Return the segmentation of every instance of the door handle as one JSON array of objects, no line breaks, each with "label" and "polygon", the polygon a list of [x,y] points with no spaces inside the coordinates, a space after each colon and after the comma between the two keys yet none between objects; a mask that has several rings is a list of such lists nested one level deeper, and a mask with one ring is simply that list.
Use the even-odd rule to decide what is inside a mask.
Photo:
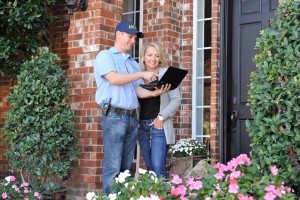
[{"label": "door handle", "polygon": [[232,111],[231,117],[229,118],[231,118],[232,130],[234,133],[236,129],[236,127],[237,118],[238,114],[237,111]]}]

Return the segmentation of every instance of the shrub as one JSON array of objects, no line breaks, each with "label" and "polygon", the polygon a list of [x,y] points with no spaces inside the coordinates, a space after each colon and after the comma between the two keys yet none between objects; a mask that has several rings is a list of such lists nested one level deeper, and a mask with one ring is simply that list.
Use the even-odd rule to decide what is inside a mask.
[{"label": "shrub", "polygon": [[275,165],[278,167],[280,174],[284,177],[284,181],[290,185],[296,185],[300,183],[300,131],[299,127],[300,123],[300,59],[300,39],[299,35],[300,29],[300,2],[293,0],[285,0],[280,4],[276,14],[276,18],[272,20],[270,28],[261,31],[261,36],[257,39],[256,46],[260,53],[255,56],[254,61],[257,67],[257,71],[251,74],[251,81],[249,93],[249,104],[253,117],[253,121],[246,121],[247,129],[252,139],[251,145],[252,149],[251,155],[254,165],[258,165],[262,173],[267,173],[271,166]]},{"label": "shrub", "polygon": [[24,63],[21,73],[18,76],[18,84],[13,87],[11,92],[7,98],[11,104],[11,108],[6,116],[7,119],[3,128],[4,134],[4,144],[8,146],[5,154],[9,160],[9,165],[21,173],[23,180],[32,184],[41,185],[45,189],[54,186],[52,179],[59,177],[58,181],[68,179],[72,160],[78,157],[79,153],[77,146],[78,140],[76,134],[75,126],[73,121],[74,115],[68,106],[67,91],[69,87],[68,80],[61,69],[55,63],[58,58],[46,48],[40,48],[38,55],[34,57],[29,61]]},{"label": "shrub", "polygon": [[37,0],[33,1],[23,0],[19,0],[15,1],[0,1],[0,73],[5,72],[9,76],[13,78],[20,72],[21,64],[30,59],[30,56],[37,52],[38,47],[45,43],[45,39],[41,35],[45,30],[49,30],[49,26],[53,20],[51,13],[48,9],[55,4],[58,0]]}]

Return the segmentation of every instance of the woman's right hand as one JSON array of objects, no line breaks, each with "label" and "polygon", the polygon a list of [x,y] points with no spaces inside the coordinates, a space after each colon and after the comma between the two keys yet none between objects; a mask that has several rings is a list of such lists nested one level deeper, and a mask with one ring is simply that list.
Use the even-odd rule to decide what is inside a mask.
[{"label": "woman's right hand", "polygon": [[157,95],[158,96],[165,93],[169,92],[171,87],[171,84],[165,84],[167,85],[163,85],[159,88],[155,88],[157,89],[154,91]]}]

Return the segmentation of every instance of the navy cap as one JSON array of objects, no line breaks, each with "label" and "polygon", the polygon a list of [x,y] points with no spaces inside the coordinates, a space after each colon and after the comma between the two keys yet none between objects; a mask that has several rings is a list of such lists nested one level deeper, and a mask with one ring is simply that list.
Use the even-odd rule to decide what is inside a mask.
[{"label": "navy cap", "polygon": [[118,31],[122,32],[126,32],[128,34],[132,34],[130,35],[137,34],[138,39],[139,38],[143,38],[144,36],[144,34],[142,32],[138,31],[136,27],[132,22],[128,21],[125,21],[121,22],[116,26],[115,33]]}]

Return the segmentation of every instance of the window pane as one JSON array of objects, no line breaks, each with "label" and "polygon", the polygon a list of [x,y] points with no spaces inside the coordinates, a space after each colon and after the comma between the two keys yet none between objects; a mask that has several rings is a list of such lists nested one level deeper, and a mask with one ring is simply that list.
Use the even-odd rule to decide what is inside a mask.
[{"label": "window pane", "polygon": [[200,48],[207,47],[211,47],[211,20],[208,20],[204,21],[198,21],[197,25],[197,29],[198,37],[196,38],[197,40],[197,47]]},{"label": "window pane", "polygon": [[123,0],[123,11],[124,13],[129,12],[135,11],[134,10],[134,2],[136,1],[130,0]]},{"label": "window pane", "polygon": [[196,65],[196,73],[195,71],[197,77],[210,76],[211,76],[211,61],[210,63],[211,57],[211,49],[206,49],[204,50],[199,50],[197,51],[196,60],[197,60]]},{"label": "window pane", "polygon": [[212,7],[212,0],[206,0],[205,3],[205,18],[211,18],[211,14],[212,10],[211,11]]},{"label": "window pane", "polygon": [[204,141],[203,138],[211,136],[210,135],[210,108],[197,108],[197,116],[195,117],[197,126],[197,131],[196,129],[197,135],[197,139],[201,141]]}]

